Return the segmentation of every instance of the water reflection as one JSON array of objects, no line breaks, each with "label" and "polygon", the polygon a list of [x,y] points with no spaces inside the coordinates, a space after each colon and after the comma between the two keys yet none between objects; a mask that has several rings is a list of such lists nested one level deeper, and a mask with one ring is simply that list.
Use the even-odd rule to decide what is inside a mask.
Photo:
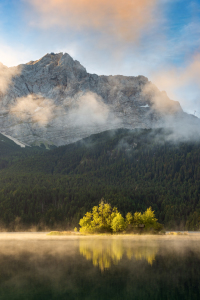
[{"label": "water reflection", "polygon": [[100,239],[95,239],[91,240],[83,239],[85,240],[80,240],[79,244],[79,248],[80,254],[82,254],[87,260],[92,261],[93,265],[100,268],[101,271],[111,268],[112,265],[117,265],[124,256],[129,260],[133,259],[137,260],[147,260],[148,264],[152,265],[158,251],[158,246],[155,244],[140,245],[130,243],[126,243],[123,239],[112,239],[108,240]]},{"label": "water reflection", "polygon": [[6,236],[0,233],[0,300],[87,300],[131,300],[135,299],[140,300],[200,300],[200,236],[182,236],[128,237],[122,238],[106,237],[50,237],[45,234],[38,235],[32,234],[10,234]]}]

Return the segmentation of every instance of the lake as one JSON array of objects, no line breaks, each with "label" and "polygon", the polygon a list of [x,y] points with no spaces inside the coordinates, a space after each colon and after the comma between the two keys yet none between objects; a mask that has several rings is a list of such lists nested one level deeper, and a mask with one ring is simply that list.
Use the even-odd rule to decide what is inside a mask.
[{"label": "lake", "polygon": [[200,299],[200,233],[191,233],[187,236],[141,236],[48,236],[44,233],[0,233],[0,300],[25,300],[77,299],[98,300],[135,299],[162,300],[185,299],[190,300]]}]

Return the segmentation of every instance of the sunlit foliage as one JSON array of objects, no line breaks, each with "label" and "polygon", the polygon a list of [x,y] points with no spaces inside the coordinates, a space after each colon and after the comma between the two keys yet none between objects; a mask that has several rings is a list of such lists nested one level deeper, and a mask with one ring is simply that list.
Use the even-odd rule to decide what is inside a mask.
[{"label": "sunlit foliage", "polygon": [[114,233],[118,232],[122,232],[126,230],[126,229],[131,230],[137,230],[137,228],[145,228],[145,231],[151,230],[158,231],[162,229],[162,225],[158,223],[154,213],[150,206],[143,214],[139,212],[135,212],[133,217],[131,213],[127,213],[125,220],[122,215],[116,208],[112,208],[110,204],[104,202],[103,198],[98,206],[94,206],[91,212],[87,212],[83,218],[79,220],[80,230],[81,233],[95,233],[114,232]]},{"label": "sunlit foliage", "polygon": [[112,221],[111,227],[113,232],[117,232],[124,231],[126,229],[126,225],[124,219],[121,214],[122,213],[117,213],[117,214]]},{"label": "sunlit foliage", "polygon": [[110,205],[111,204],[105,203],[103,198],[98,206],[94,206],[92,210],[92,212],[87,212],[84,217],[80,220],[79,225],[81,226],[80,231],[81,232],[87,232],[91,233],[96,232],[112,232],[112,227],[114,218],[119,214],[116,208],[114,206],[113,210]]},{"label": "sunlit foliage", "polygon": [[157,223],[158,220],[155,218],[155,214],[151,207],[149,207],[142,215],[140,212],[136,212],[133,217],[132,222],[135,225],[144,224],[146,229],[152,228],[156,229],[156,228],[158,229],[160,224]]}]

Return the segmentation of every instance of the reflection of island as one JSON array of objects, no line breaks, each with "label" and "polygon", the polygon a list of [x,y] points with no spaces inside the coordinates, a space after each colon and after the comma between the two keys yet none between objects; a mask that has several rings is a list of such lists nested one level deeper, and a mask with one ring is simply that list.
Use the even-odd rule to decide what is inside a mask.
[{"label": "reflection of island", "polygon": [[124,255],[130,260],[132,259],[139,260],[145,260],[151,265],[152,265],[158,250],[156,246],[150,245],[139,245],[126,243],[121,239],[112,239],[108,240],[98,239],[92,240],[80,240],[79,249],[80,253],[88,260],[92,260],[94,266],[98,266],[102,271],[110,268],[112,264],[117,265]]}]

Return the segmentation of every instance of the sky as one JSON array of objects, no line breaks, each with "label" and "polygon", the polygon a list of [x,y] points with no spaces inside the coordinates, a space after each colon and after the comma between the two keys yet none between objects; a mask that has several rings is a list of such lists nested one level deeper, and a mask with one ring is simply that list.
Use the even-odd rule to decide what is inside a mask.
[{"label": "sky", "polygon": [[50,52],[66,52],[81,63],[91,73],[110,75],[115,75],[119,74],[129,76],[145,75],[161,90],[165,90],[171,99],[179,101],[185,111],[200,116],[200,0],[191,1],[187,0],[0,0],[0,61],[7,66],[12,66],[38,59]]}]

